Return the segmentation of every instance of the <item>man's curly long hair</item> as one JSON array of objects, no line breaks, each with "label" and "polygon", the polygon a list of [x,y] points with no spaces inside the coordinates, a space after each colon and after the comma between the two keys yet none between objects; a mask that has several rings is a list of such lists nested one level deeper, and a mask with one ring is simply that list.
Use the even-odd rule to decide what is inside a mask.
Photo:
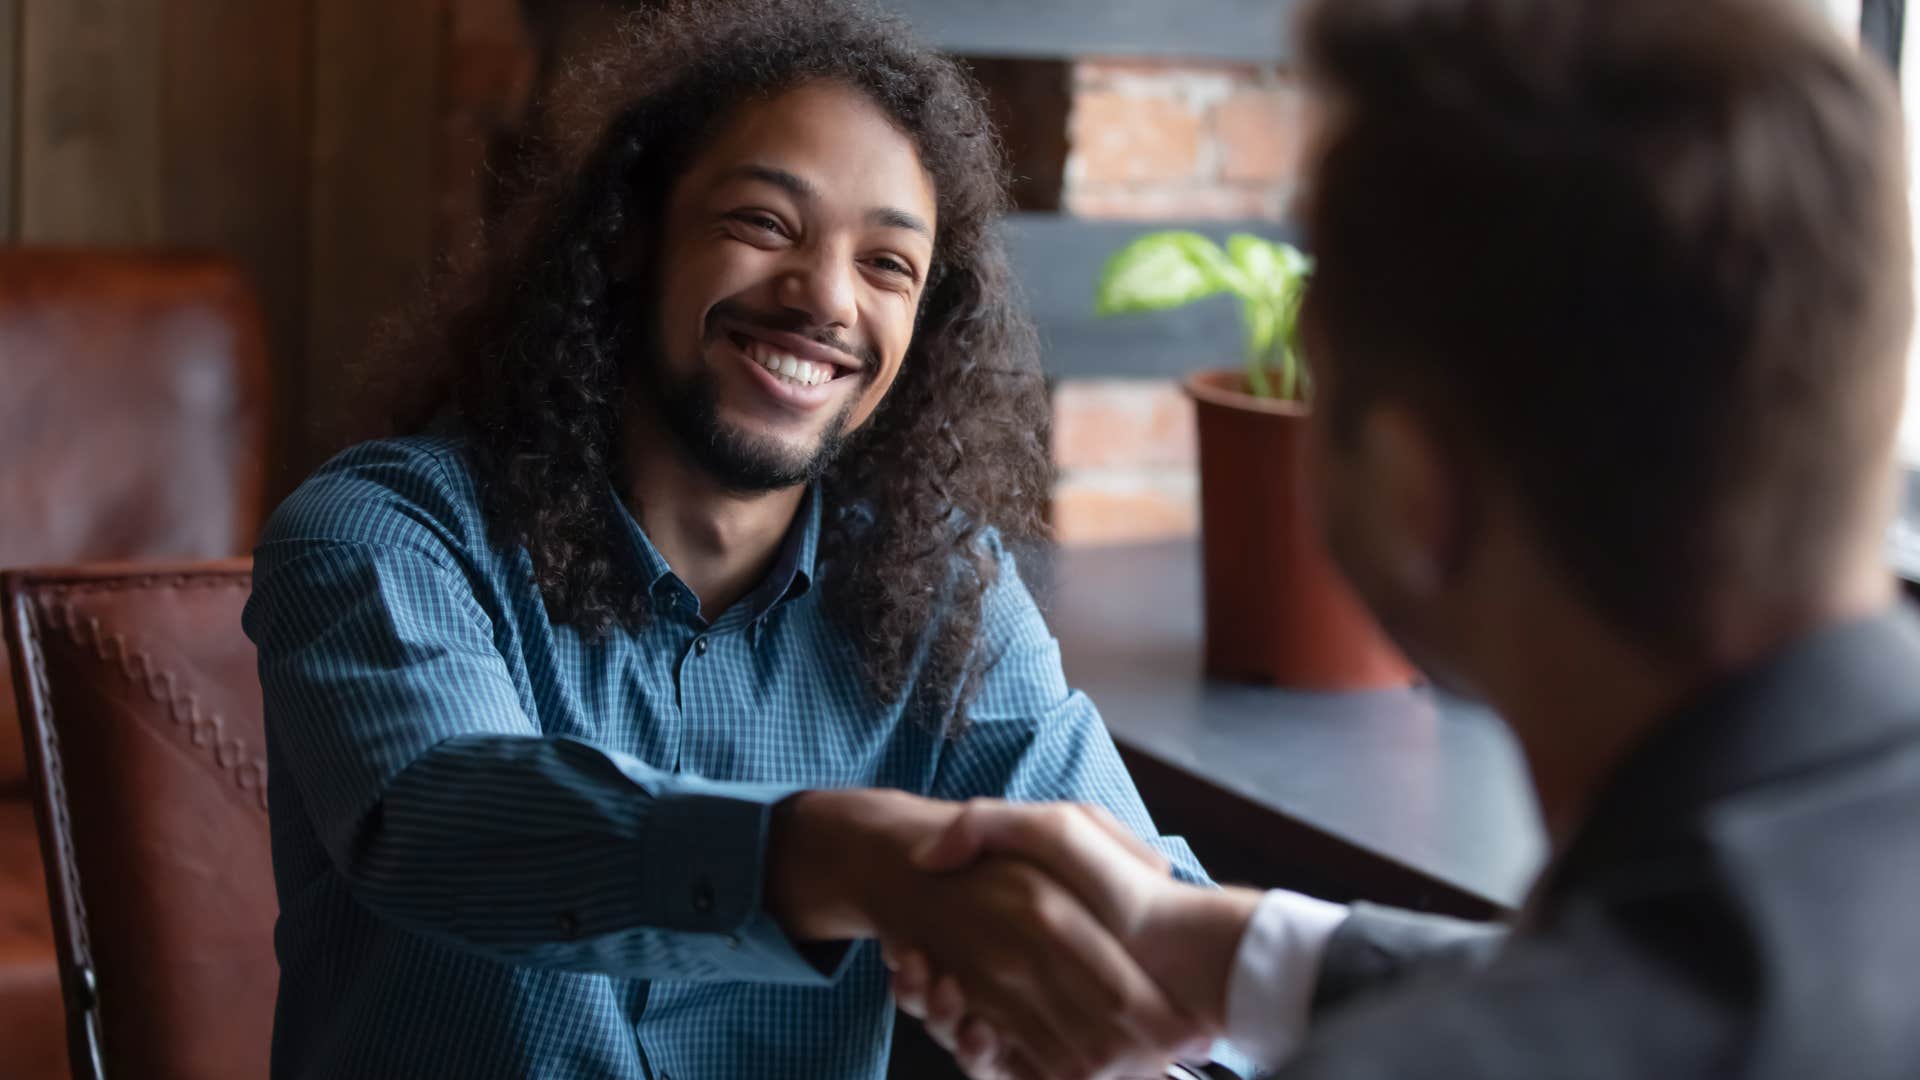
[{"label": "man's curly long hair", "polygon": [[997,574],[982,535],[993,529],[1012,546],[1044,540],[1049,416],[1037,345],[996,228],[1008,205],[1004,162],[977,85],[960,65],[920,45],[901,22],[848,0],[688,0],[634,15],[598,53],[572,71],[562,135],[539,153],[552,164],[527,189],[467,270],[453,272],[382,363],[414,384],[395,406],[401,429],[418,429],[434,412],[453,412],[467,431],[495,544],[526,549],[550,616],[590,636],[644,627],[651,615],[644,584],[620,549],[625,394],[637,382],[624,367],[651,358],[623,344],[623,253],[655,251],[670,188],[732,108],[806,83],[828,79],[865,93],[914,143],[937,189],[937,236],[914,338],[891,392],[819,482],[824,511],[818,582],[827,611],[860,648],[871,693],[885,703],[909,702],[926,720],[958,730],[987,663],[980,641],[983,594]]}]

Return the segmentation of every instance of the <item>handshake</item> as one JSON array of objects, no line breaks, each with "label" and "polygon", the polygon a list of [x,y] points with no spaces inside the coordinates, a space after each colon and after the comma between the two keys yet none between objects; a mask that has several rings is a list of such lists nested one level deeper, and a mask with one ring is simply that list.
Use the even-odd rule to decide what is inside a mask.
[{"label": "handshake", "polygon": [[870,790],[806,792],[781,805],[770,850],[769,910],[799,939],[879,938],[902,1010],[918,1017],[971,1077],[1040,1080],[1160,1076],[1175,1058],[1201,1058],[1225,1024],[1226,988],[1235,952],[1260,895],[1252,891],[1202,889],[1173,880],[1168,861],[1100,808],[979,800],[959,805]]}]

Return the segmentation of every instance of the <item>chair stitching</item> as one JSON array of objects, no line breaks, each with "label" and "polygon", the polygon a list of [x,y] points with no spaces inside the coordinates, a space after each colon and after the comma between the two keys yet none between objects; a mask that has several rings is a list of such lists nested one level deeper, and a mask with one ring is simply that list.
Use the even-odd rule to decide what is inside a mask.
[{"label": "chair stitching", "polygon": [[[38,598],[41,609],[50,626],[64,632],[74,646],[90,650],[99,660],[114,666],[134,686],[144,690],[151,701],[164,706],[177,729],[183,731],[192,747],[208,751],[216,768],[227,776],[239,791],[252,796],[262,812],[267,810],[267,771],[264,762],[250,752],[244,741],[227,735],[223,718],[217,713],[203,711],[198,697],[181,689],[181,681],[174,671],[161,667],[146,650],[130,647],[125,634],[104,632],[100,620],[92,615],[81,620],[65,597],[69,593],[123,592],[140,586],[134,582],[109,582],[51,590],[55,595]],[[150,584],[182,585],[194,579],[176,580],[158,577],[141,579]]]}]

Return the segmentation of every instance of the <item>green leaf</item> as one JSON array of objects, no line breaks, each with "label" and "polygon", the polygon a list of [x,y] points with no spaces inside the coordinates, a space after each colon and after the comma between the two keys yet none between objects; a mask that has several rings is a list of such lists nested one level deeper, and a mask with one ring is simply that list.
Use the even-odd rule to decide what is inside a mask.
[{"label": "green leaf", "polygon": [[1263,297],[1248,297],[1243,300],[1241,307],[1242,319],[1247,335],[1246,367],[1250,390],[1257,396],[1271,396],[1267,387],[1266,370],[1281,328],[1278,309]]},{"label": "green leaf", "polygon": [[1255,397],[1266,398],[1275,396],[1269,380],[1266,367],[1258,362],[1249,362],[1245,369],[1250,394]]},{"label": "green leaf", "polygon": [[1297,357],[1289,350],[1283,357],[1280,369],[1280,385],[1276,396],[1288,401],[1302,400],[1299,384],[1299,376],[1301,369]]},{"label": "green leaf", "polygon": [[1181,306],[1224,291],[1245,294],[1249,290],[1243,276],[1215,243],[1200,234],[1182,231],[1166,231],[1141,236],[1113,255],[1106,264],[1096,292],[1096,312],[1102,316],[1164,310]]},{"label": "green leaf", "polygon": [[[1233,234],[1225,247],[1230,260],[1249,285],[1254,297],[1244,302],[1243,319],[1248,331],[1247,369],[1250,387],[1257,396],[1275,396],[1291,400],[1301,397],[1300,363],[1295,342],[1299,307],[1312,266],[1311,259],[1289,244],[1277,243],[1249,234]],[[1268,370],[1279,371],[1279,387],[1271,387]]]},{"label": "green leaf", "polygon": [[1243,233],[1235,233],[1228,238],[1226,249],[1229,258],[1255,290],[1265,297],[1277,296],[1285,273],[1277,246],[1259,237]]},{"label": "green leaf", "polygon": [[1273,242],[1251,234],[1237,233],[1229,237],[1226,250],[1230,260],[1252,289],[1277,304],[1284,305],[1292,295],[1300,290],[1311,270],[1311,260],[1292,245]]}]

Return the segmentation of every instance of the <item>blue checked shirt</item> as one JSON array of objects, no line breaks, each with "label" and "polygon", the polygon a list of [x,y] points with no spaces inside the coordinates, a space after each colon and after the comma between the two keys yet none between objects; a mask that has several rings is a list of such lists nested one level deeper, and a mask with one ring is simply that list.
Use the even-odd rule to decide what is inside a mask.
[{"label": "blue checked shirt", "polygon": [[[796,945],[764,911],[762,873],[771,805],[805,788],[882,786],[953,800],[980,795],[1101,803],[1145,837],[1155,831],[1091,703],[1064,684],[1057,647],[1008,558],[984,605],[985,646],[997,657],[960,739],[947,740],[867,694],[854,645],[828,620],[812,584],[821,510],[810,495],[764,584],[712,622],[624,510],[630,552],[650,583],[656,617],[644,632],[588,640],[546,618],[526,553],[493,549],[460,441],[438,436],[370,443],[344,453],[304,484],[272,517],[259,547],[245,628],[257,646],[265,703],[274,868],[281,910],[275,936],[281,976],[272,1054],[275,1077],[830,1078],[883,1076],[894,1014],[874,945]],[[1205,880],[1182,841],[1159,840],[1186,879]]]}]

